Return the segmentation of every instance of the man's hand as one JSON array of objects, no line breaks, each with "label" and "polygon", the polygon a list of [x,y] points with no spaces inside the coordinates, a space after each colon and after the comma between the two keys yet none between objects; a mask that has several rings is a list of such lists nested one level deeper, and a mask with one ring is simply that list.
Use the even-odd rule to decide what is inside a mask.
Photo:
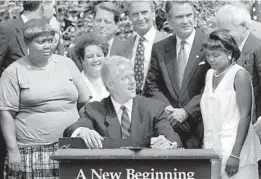
[{"label": "man's hand", "polygon": [[80,133],[79,136],[80,137],[83,139],[86,145],[89,149],[98,149],[103,147],[102,144],[102,140],[103,142],[104,138],[100,136],[100,134],[94,130],[91,130],[87,128],[82,128]]},{"label": "man's hand", "polygon": [[152,137],[151,140],[150,145],[151,143],[151,148],[155,148],[166,149],[170,147],[171,146],[171,142],[164,137],[166,136],[160,135],[157,137]]},{"label": "man's hand", "polygon": [[188,113],[182,108],[174,108],[171,106],[167,106],[165,109],[165,110],[169,115],[167,119],[174,128],[180,127],[182,130],[188,132],[190,130],[190,126],[186,121],[188,117]]}]

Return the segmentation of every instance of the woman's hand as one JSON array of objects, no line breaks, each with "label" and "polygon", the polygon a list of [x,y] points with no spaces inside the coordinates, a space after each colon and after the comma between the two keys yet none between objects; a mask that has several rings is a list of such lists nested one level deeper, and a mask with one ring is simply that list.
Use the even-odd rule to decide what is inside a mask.
[{"label": "woman's hand", "polygon": [[17,148],[18,149],[9,150],[8,153],[9,164],[12,165],[16,166],[14,167],[19,167],[21,163],[21,155],[19,149]]},{"label": "woman's hand", "polygon": [[238,158],[237,158],[230,156],[227,161],[226,165],[225,170],[229,178],[230,177],[231,177],[235,175],[235,173],[236,175],[239,169],[239,163],[240,159]]}]

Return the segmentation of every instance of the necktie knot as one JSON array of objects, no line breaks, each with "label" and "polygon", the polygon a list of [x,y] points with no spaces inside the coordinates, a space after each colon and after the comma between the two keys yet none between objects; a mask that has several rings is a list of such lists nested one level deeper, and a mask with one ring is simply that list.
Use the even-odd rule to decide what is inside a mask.
[{"label": "necktie knot", "polygon": [[187,41],[183,40],[179,43],[181,44],[181,48],[184,48],[184,45],[187,43],[185,42]]},{"label": "necktie knot", "polygon": [[127,108],[123,105],[119,108],[123,111],[126,111]]},{"label": "necktie knot", "polygon": [[145,41],[145,37],[141,36],[139,40],[140,42],[144,42]]}]

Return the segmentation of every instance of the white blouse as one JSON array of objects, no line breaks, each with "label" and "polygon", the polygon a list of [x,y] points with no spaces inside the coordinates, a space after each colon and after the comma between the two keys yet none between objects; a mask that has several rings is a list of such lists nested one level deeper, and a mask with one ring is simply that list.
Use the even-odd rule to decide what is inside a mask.
[{"label": "white blouse", "polygon": [[83,71],[82,70],[82,74],[84,78],[84,80],[88,87],[92,97],[91,102],[94,101],[100,101],[104,98],[108,97],[109,96],[109,92],[106,89],[101,78],[101,77],[94,81],[95,82],[90,82],[88,78],[85,75]]}]

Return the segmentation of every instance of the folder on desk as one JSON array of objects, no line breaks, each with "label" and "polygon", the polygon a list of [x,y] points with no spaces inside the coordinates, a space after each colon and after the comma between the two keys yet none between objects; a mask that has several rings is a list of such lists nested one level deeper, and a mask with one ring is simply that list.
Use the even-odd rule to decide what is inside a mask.
[{"label": "folder on desk", "polygon": [[[140,145],[135,140],[131,139],[114,138],[110,138],[104,137],[104,138],[103,142],[102,140],[103,148],[108,149],[118,148],[125,147],[140,147]],[[60,138],[59,140],[59,144],[60,148],[75,148],[82,149],[87,148],[87,147],[84,142],[81,138],[74,138],[67,137],[63,138]]]}]

